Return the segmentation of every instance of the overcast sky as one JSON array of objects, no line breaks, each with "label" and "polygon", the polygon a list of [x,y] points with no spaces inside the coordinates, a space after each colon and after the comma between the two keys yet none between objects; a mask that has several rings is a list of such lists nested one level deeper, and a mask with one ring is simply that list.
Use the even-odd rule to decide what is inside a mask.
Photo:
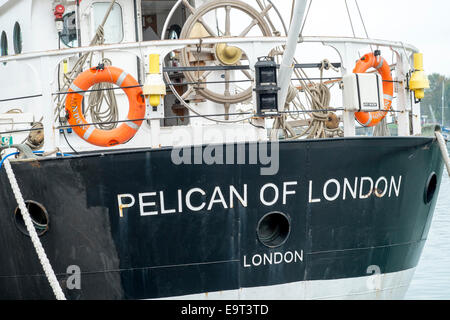
[{"label": "overcast sky", "polygon": [[[429,74],[436,72],[450,77],[450,0],[379,0],[375,1],[363,0],[357,0],[370,38],[387,40],[400,41],[414,45],[424,54],[425,71]],[[348,36],[353,36],[344,0],[313,0],[310,13],[303,34],[307,36],[317,35]],[[360,21],[358,11],[354,0],[347,0],[354,25],[356,36],[365,37],[364,29]],[[281,12],[290,12],[291,0],[272,0],[279,7]]]}]

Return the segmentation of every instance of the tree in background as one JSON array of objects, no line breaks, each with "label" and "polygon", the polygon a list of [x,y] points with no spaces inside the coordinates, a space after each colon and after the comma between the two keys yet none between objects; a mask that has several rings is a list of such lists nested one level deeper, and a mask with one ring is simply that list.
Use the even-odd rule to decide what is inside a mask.
[{"label": "tree in background", "polygon": [[433,112],[435,120],[440,124],[442,123],[442,98],[443,82],[445,87],[444,123],[444,127],[450,127],[450,79],[442,75],[434,73],[429,76],[430,85],[430,89],[427,88],[425,98],[421,101],[422,111],[423,115],[427,116],[428,122],[433,122],[433,116],[431,112]]}]

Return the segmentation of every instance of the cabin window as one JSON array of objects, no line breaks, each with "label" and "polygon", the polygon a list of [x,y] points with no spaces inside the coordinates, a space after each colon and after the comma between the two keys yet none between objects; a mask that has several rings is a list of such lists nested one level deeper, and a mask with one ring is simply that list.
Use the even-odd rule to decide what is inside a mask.
[{"label": "cabin window", "polygon": [[[123,39],[124,35],[123,28],[123,22],[122,9],[120,5],[116,3],[113,8],[109,15],[104,27],[104,36],[106,44],[116,43],[120,43]],[[94,32],[97,30],[98,26],[102,23],[107,12],[111,4],[110,2],[98,2],[93,4]]]},{"label": "cabin window", "polygon": [[1,37],[1,56],[7,56],[8,54],[8,45],[7,36],[5,31],[3,31]]},{"label": "cabin window", "polygon": [[22,37],[20,24],[17,22],[16,21],[14,28],[13,34],[13,38],[14,50],[16,54],[18,54],[22,53]]},{"label": "cabin window", "polygon": [[[7,36],[5,31],[3,31],[1,37],[0,46],[1,56],[7,56],[8,54],[8,45]],[[5,65],[8,63],[4,62],[3,61],[3,65]]]},{"label": "cabin window", "polygon": [[68,47],[73,47],[77,46],[77,33],[76,16],[76,12],[74,11],[70,11],[72,12],[69,12],[63,16],[63,30],[61,33],[60,38],[63,43]]}]

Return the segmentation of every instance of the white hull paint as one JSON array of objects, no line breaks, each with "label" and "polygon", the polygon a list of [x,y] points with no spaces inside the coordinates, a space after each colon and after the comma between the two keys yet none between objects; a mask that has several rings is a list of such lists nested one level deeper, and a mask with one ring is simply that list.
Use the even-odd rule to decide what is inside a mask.
[{"label": "white hull paint", "polygon": [[265,287],[245,288],[234,290],[174,297],[168,298],[164,300],[402,300],[405,296],[415,272],[415,268],[399,272],[369,276],[365,277],[333,280],[305,281]]}]

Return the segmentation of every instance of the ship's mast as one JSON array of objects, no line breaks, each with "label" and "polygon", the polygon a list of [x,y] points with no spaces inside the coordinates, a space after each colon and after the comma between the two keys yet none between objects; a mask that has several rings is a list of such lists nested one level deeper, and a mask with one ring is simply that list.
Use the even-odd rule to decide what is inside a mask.
[{"label": "ship's mast", "polygon": [[295,5],[293,9],[292,20],[288,36],[288,38],[279,73],[279,87],[281,88],[279,96],[279,101],[278,105],[282,108],[284,108],[293,71],[293,64],[300,33],[304,17],[307,0],[292,0],[295,1]]}]

